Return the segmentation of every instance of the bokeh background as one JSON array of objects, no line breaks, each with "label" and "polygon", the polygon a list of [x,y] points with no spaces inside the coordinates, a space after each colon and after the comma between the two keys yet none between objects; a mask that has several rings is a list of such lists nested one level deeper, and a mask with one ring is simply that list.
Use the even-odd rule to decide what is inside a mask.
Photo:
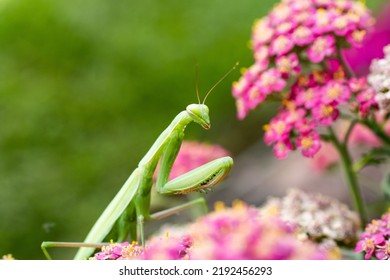
[{"label": "bokeh background", "polygon": [[[82,241],[98,216],[113,197],[162,130],[168,125],[175,115],[191,103],[196,103],[194,66],[199,65],[199,88],[202,95],[239,60],[241,66],[251,66],[253,59],[248,44],[254,20],[265,15],[276,1],[254,0],[229,1],[215,0],[180,1],[176,0],[157,1],[93,0],[76,1],[58,0],[0,0],[0,255],[11,253],[18,259],[44,259],[39,245],[45,240]],[[256,182],[245,182],[247,166],[256,166],[251,170],[258,175],[261,169],[281,163],[275,159],[268,160],[270,151],[261,146],[262,127],[277,107],[265,106],[253,112],[243,121],[237,121],[234,101],[231,95],[231,83],[239,77],[239,71],[235,71],[210,94],[208,102],[213,128],[207,132],[192,123],[186,130],[186,139],[218,144],[230,151],[237,160],[238,166],[226,182],[237,189],[244,190],[246,185],[256,186]],[[209,196],[210,201],[221,199],[232,200],[238,195],[226,185],[221,187],[224,197],[217,192]],[[264,200],[264,196],[243,191],[238,197],[257,204]],[[75,252],[69,249],[57,249],[52,252],[55,258],[71,258]],[[385,0],[367,1],[367,5],[377,14]],[[270,186],[273,178],[284,177],[279,174],[268,175]],[[244,154],[252,154],[252,159],[245,161]]]}]

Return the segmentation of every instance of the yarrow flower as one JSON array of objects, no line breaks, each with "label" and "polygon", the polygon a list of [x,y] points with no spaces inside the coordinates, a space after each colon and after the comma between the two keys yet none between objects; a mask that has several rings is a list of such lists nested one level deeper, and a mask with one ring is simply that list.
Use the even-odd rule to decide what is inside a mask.
[{"label": "yarrow flower", "polygon": [[263,216],[275,216],[279,217],[285,222],[293,227],[297,232],[301,238],[308,239],[321,243],[331,241],[335,244],[349,246],[355,243],[359,237],[360,224],[358,214],[348,209],[346,205],[335,199],[321,194],[307,193],[297,189],[291,189],[285,197],[279,198],[270,198],[262,208],[261,211]]},{"label": "yarrow flower", "polygon": [[226,208],[222,203],[217,206],[215,211],[201,218],[195,223],[190,226],[189,233],[193,240],[193,246],[191,250],[191,259],[241,259],[245,260],[252,259],[325,259],[329,258],[328,252],[323,250],[313,243],[309,241],[301,241],[297,239],[290,228],[278,218],[261,218],[259,209],[249,206],[242,202],[237,202],[230,208]]},{"label": "yarrow flower", "polygon": [[[189,171],[218,158],[230,155],[230,152],[218,145],[215,145],[193,141],[183,141],[182,145],[175,161],[172,168],[170,176],[170,180],[179,176]],[[158,172],[153,176],[156,178]]]},{"label": "yarrow flower", "polygon": [[193,242],[192,237],[188,235],[176,236],[172,236],[168,235],[161,237],[157,236],[147,241],[147,246],[144,253],[140,257],[140,259],[149,260],[185,260],[191,258],[190,252]]},{"label": "yarrow flower", "polygon": [[[289,152],[296,149],[300,149],[304,157],[312,157],[320,150],[321,144],[318,131],[321,127],[328,127],[340,117],[340,106],[349,105],[352,111],[363,117],[376,107],[376,101],[372,98],[375,94],[362,77],[360,87],[356,86],[356,80],[346,75],[341,56],[341,49],[348,47],[359,47],[367,31],[372,27],[374,20],[369,11],[362,3],[351,0],[332,1],[284,0],[275,6],[268,16],[258,20],[253,26],[251,43],[254,54],[255,62],[252,66],[244,70],[241,78],[233,84],[232,92],[237,104],[237,115],[239,119],[244,119],[248,113],[266,100],[268,96],[273,95],[277,98],[283,100],[283,104],[278,114],[265,128],[265,142],[269,145],[273,145],[274,154],[278,158],[286,158]],[[316,64],[318,67],[308,67]]]},{"label": "yarrow flower", "polygon": [[366,226],[365,230],[362,234],[360,239],[357,243],[355,248],[355,252],[365,252],[365,259],[371,259],[373,256],[377,259],[386,260],[390,259],[390,211],[384,214],[383,214],[381,218],[372,220],[372,222]]},{"label": "yarrow flower", "polygon": [[128,242],[116,243],[112,242],[108,245],[106,245],[102,247],[100,252],[96,253],[93,257],[90,258],[90,260],[123,260],[134,259],[138,258],[138,256],[142,254],[143,251],[141,247],[135,242],[130,243]]},{"label": "yarrow flower", "polygon": [[145,251],[141,249],[136,243],[114,243],[102,248],[103,250],[90,259],[99,260],[140,259],[145,260],[172,260],[241,259],[245,260],[258,259],[328,259],[334,257],[327,248],[321,247],[309,240],[298,240],[292,228],[276,217],[261,217],[259,209],[249,206],[242,202],[237,202],[230,208],[225,207],[222,203],[217,203],[216,210],[202,217],[193,223],[183,226],[178,231],[174,230],[172,234],[168,232],[164,235],[156,235],[146,241]]},{"label": "yarrow flower", "polygon": [[147,242],[145,249],[144,249],[135,242],[110,243],[110,244],[102,247],[101,251],[95,254],[90,260],[134,260],[138,259],[147,260],[174,260],[187,259],[189,258],[188,251],[192,244],[191,238],[184,235],[179,237],[167,235],[163,237],[158,236],[154,237]]},{"label": "yarrow flower", "polygon": [[378,103],[381,110],[385,112],[390,112],[390,45],[387,45],[384,49],[385,58],[381,59],[374,59],[370,67],[370,73],[368,77],[369,82],[376,92],[375,98]]}]

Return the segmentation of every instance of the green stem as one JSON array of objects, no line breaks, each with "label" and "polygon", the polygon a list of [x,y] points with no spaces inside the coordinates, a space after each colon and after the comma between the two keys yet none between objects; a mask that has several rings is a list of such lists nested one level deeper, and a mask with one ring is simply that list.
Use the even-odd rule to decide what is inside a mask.
[{"label": "green stem", "polygon": [[342,49],[339,47],[337,47],[337,57],[340,62],[342,65],[346,73],[348,78],[352,78],[356,76],[355,74],[349,65],[347,61],[346,61],[342,52]]},{"label": "green stem", "polygon": [[366,119],[359,122],[361,123],[367,127],[373,132],[375,133],[375,134],[384,144],[389,145],[390,145],[390,140],[389,136],[385,133],[382,127],[374,120],[372,121],[368,119]]},{"label": "green stem", "polygon": [[348,145],[348,141],[352,131],[358,121],[355,119],[353,120],[352,120],[345,135],[344,140],[344,146],[347,146]]},{"label": "green stem", "polygon": [[329,128],[330,140],[338,151],[341,159],[341,165],[345,178],[347,184],[351,192],[354,204],[359,214],[362,229],[364,229],[367,222],[367,217],[365,205],[362,196],[360,189],[358,185],[357,176],[353,169],[352,159],[345,143],[341,143],[337,138],[332,128]]}]

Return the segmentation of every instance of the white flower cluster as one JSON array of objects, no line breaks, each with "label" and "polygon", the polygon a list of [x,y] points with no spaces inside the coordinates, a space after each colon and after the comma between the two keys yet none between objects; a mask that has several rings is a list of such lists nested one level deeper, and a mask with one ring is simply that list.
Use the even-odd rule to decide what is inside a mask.
[{"label": "white flower cluster", "polygon": [[267,202],[263,208],[264,213],[266,212],[278,215],[286,222],[298,230],[300,237],[307,238],[321,242],[326,241],[333,241],[339,244],[349,245],[356,241],[359,237],[359,233],[360,225],[358,215],[352,211],[344,204],[333,198],[320,194],[307,193],[297,189],[291,189],[285,197],[281,198],[272,198]]},{"label": "white flower cluster", "polygon": [[375,98],[378,104],[380,109],[387,112],[390,112],[390,45],[387,45],[384,49],[385,58],[379,59],[374,59],[371,64],[370,69],[370,73],[368,76],[368,80],[369,84],[373,87],[377,94]]}]

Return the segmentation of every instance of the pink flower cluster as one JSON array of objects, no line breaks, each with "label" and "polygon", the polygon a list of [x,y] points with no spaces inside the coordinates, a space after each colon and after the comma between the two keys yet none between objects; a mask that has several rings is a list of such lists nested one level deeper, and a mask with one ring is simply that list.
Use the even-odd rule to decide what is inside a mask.
[{"label": "pink flower cluster", "polygon": [[159,236],[154,237],[147,242],[147,246],[143,255],[140,256],[140,259],[149,260],[185,260],[190,259],[190,251],[193,244],[192,238],[185,234],[180,236],[173,236],[167,235],[163,237]]},{"label": "pink flower cluster", "polygon": [[165,236],[157,235],[147,241],[144,251],[135,243],[130,244],[126,242],[121,244],[115,243],[103,247],[101,252],[97,253],[90,259],[97,260],[113,260],[132,259],[155,260],[190,260],[221,259],[225,260],[234,259],[250,260],[255,259],[329,259],[334,257],[328,250],[309,240],[302,241],[297,239],[292,227],[288,226],[277,217],[262,218],[258,209],[239,202],[229,209],[220,204],[215,211],[186,226],[177,231],[167,232]]},{"label": "pink flower cluster", "polygon": [[191,251],[191,255],[192,259],[250,260],[261,259],[277,260],[296,259],[325,259],[329,258],[328,252],[322,249],[315,244],[309,241],[299,241],[293,232],[293,229],[277,218],[261,218],[259,209],[247,205],[239,201],[233,208],[225,208],[223,207],[208,215],[203,217],[190,227],[190,234],[193,239],[194,245]]},{"label": "pink flower cluster", "polygon": [[[182,145],[175,161],[172,168],[170,175],[170,180],[179,176],[189,171],[209,162],[218,158],[230,155],[230,152],[218,145],[212,144],[203,143],[194,141],[183,141]],[[155,177],[156,179],[157,174],[156,172]]]},{"label": "pink flower cluster", "polygon": [[266,127],[265,142],[274,147],[274,153],[277,158],[285,158],[291,150],[299,148],[305,157],[313,157],[321,147],[319,135],[317,131],[319,126],[329,126],[339,117],[339,107],[346,104],[363,116],[369,112],[377,104],[372,97],[375,93],[368,87],[365,79],[351,79],[347,78],[339,58],[338,50],[347,46],[357,47],[361,43],[367,30],[374,24],[369,11],[362,3],[350,0],[337,1],[323,0],[284,0],[273,9],[269,15],[257,21],[253,27],[252,38],[252,46],[256,63],[244,71],[239,81],[233,84],[232,92],[236,102],[239,120],[245,118],[249,111],[254,109],[270,95],[280,93],[274,96],[285,101],[279,113]]},{"label": "pink flower cluster", "polygon": [[188,251],[192,244],[191,238],[185,235],[178,237],[173,237],[169,236],[161,237],[154,237],[148,241],[147,245],[144,249],[135,242],[110,243],[109,245],[102,247],[101,251],[96,253],[90,260],[166,260],[176,260],[187,259],[189,258]]},{"label": "pink flower cluster", "polygon": [[[342,105],[349,105],[350,109],[363,117],[367,115],[371,110],[376,108],[376,103],[373,97],[375,93],[368,85],[365,78],[353,79],[347,80],[342,69],[337,63],[333,62],[333,70],[321,71],[315,71],[306,76],[302,76],[292,85],[289,97],[283,101],[284,104],[277,115],[265,127],[265,133],[264,137],[266,144],[273,145],[273,150],[276,157],[280,159],[287,157],[288,153],[294,149],[300,149],[303,156],[308,157],[313,157],[319,150],[321,146],[321,140],[318,131],[319,127],[326,127],[331,125],[338,117],[340,113],[338,108]],[[350,101],[352,96],[356,96],[356,101]]]},{"label": "pink flower cluster", "polygon": [[136,242],[130,243],[129,242],[115,243],[111,242],[110,244],[102,247],[100,252],[96,253],[93,257],[90,258],[90,260],[118,260],[135,259],[142,254],[143,250],[142,249]]},{"label": "pink flower cluster", "polygon": [[377,259],[386,260],[390,260],[390,212],[386,212],[380,219],[374,219],[371,223],[366,226],[365,230],[361,236],[360,240],[357,244],[355,250],[357,253],[361,252],[365,252],[365,259],[371,259],[374,255]]}]

